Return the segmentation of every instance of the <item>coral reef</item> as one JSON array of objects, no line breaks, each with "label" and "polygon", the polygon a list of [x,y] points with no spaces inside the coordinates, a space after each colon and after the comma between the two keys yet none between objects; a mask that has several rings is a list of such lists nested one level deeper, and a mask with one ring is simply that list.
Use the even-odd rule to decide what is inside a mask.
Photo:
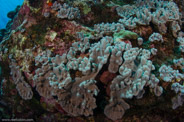
[{"label": "coral reef", "polygon": [[65,3],[62,5],[60,3],[58,4],[56,0],[52,7],[53,10],[58,10],[58,11],[57,17],[62,19],[66,18],[70,20],[75,18],[79,18],[80,16],[80,10],[77,8],[71,7]]},{"label": "coral reef", "polygon": [[[0,111],[2,118],[32,118],[36,121],[154,121],[182,121],[184,116],[183,112],[184,94],[184,52],[183,11],[183,7],[178,0],[171,1],[163,0],[139,0],[135,1],[95,0],[75,0],[77,1],[63,0],[25,0],[23,5],[14,12],[10,12],[8,15],[11,19],[12,24],[6,29],[0,31],[0,37],[1,41],[0,46],[0,98],[2,97],[0,105],[4,107]],[[8,107],[4,102],[5,101],[12,106]],[[8,112],[8,117],[4,114]]]},{"label": "coral reef", "polygon": [[31,88],[28,83],[25,83],[27,82],[23,79],[25,78],[23,77],[19,68],[14,60],[12,60],[12,63],[10,65],[11,70],[11,74],[13,79],[14,84],[16,84],[16,88],[18,91],[18,92],[23,99],[28,100],[32,98],[33,97],[33,93]]}]

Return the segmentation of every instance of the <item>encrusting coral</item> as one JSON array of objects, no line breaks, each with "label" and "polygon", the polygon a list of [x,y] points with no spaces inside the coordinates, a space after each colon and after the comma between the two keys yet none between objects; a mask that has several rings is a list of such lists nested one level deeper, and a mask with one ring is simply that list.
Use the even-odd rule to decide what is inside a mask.
[{"label": "encrusting coral", "polygon": [[16,83],[16,88],[18,91],[18,92],[23,99],[27,100],[32,99],[33,95],[33,93],[31,87],[24,79],[24,77],[23,77],[21,72],[14,59],[13,61],[12,59],[10,67],[11,68],[11,72],[14,83],[15,85]]}]

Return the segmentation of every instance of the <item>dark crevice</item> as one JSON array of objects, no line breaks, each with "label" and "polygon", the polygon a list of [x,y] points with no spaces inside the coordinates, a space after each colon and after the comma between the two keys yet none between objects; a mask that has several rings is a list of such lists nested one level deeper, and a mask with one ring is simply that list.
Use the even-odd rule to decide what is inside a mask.
[{"label": "dark crevice", "polygon": [[39,101],[40,101],[41,97],[37,91],[36,88],[37,87],[33,88],[32,89],[34,96],[34,98]]},{"label": "dark crevice", "polygon": [[99,90],[100,90],[96,98],[97,109],[96,107],[94,110],[94,116],[98,116],[96,115],[103,113],[105,107],[108,103],[108,102],[105,97],[106,95],[106,90],[104,86],[101,82],[97,82],[97,84],[96,84]]}]

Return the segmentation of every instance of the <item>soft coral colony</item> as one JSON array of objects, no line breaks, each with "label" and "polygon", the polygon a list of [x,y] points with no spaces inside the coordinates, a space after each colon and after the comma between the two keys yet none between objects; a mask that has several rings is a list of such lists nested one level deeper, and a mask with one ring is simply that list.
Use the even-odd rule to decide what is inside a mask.
[{"label": "soft coral colony", "polygon": [[[150,92],[157,97],[163,97],[163,91],[166,95],[171,91],[175,92],[171,98],[172,103],[171,108],[175,109],[182,105],[184,101],[184,34],[182,26],[184,17],[176,3],[170,1],[152,0],[138,0],[132,4],[120,5],[112,2],[106,1],[76,0],[75,2],[60,0],[48,1],[44,0],[40,3],[32,2],[29,0],[24,3],[16,17],[21,21],[20,23],[16,18],[12,24],[15,29],[11,30],[1,43],[1,53],[0,60],[9,64],[10,74],[9,78],[5,72],[3,83],[5,88],[6,82],[10,82],[15,84],[17,90],[22,99],[29,100],[34,97],[35,92],[44,99],[56,101],[64,111],[71,116],[89,116],[94,114],[94,111],[102,101],[97,100],[99,95],[105,96],[106,104],[103,109],[105,116],[112,120],[122,119],[125,112],[133,106],[127,102],[136,99],[143,99],[146,92]],[[104,5],[104,9],[109,12],[111,18],[99,18],[95,10],[97,9],[95,4]],[[90,9],[87,13],[85,10],[87,5]],[[113,20],[113,14],[116,19]],[[103,10],[100,12],[103,14]]]}]

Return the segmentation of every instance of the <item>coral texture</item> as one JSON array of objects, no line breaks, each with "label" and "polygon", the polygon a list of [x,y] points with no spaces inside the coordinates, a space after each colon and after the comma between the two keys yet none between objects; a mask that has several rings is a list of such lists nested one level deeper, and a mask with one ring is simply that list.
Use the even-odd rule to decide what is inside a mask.
[{"label": "coral texture", "polygon": [[12,112],[10,117],[22,118],[33,118],[37,121],[131,121],[150,121],[154,118],[155,121],[176,121],[177,117],[183,118],[184,89],[184,38],[182,14],[182,7],[180,1],[154,0],[127,0],[123,1],[119,0],[106,1],[102,0],[77,0],[73,1],[69,0],[26,0],[15,17],[10,12],[11,22],[6,29],[1,31],[0,56],[0,70],[2,70],[0,80],[0,92],[11,107]]}]

